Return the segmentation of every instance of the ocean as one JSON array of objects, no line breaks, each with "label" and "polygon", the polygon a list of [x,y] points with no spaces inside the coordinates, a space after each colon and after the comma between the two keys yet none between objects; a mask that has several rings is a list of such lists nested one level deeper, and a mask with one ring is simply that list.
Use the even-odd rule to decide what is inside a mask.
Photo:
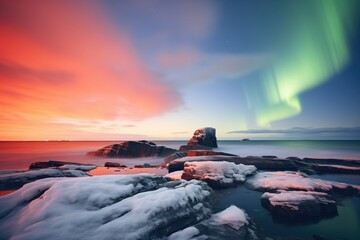
[{"label": "ocean", "polygon": [[[95,164],[101,167],[107,161],[118,162],[122,163],[130,167],[137,164],[149,163],[150,164],[161,164],[164,158],[137,158],[135,159],[105,158],[86,156],[87,151],[93,151],[108,145],[122,141],[19,141],[2,141],[0,144],[0,170],[13,169],[27,169],[32,162],[53,160]],[[290,156],[320,158],[360,159],[360,140],[331,141],[315,140],[302,141],[294,140],[290,141],[278,140],[263,140],[243,141],[221,140],[217,142],[219,147],[216,151],[221,151],[236,154],[242,156],[253,156],[274,155],[278,157],[285,158]],[[163,145],[168,147],[177,149],[182,145],[186,144],[187,141],[155,141],[154,142],[159,145]]]}]

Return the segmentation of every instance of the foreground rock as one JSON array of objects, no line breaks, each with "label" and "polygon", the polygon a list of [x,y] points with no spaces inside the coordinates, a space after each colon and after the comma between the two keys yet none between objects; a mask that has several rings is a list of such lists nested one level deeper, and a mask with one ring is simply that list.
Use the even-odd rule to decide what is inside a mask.
[{"label": "foreground rock", "polygon": [[331,199],[327,193],[310,191],[287,191],[281,190],[276,193],[271,193],[267,192],[262,195],[261,200],[262,205],[275,216],[279,217],[283,217],[290,218],[294,220],[309,220],[314,221],[319,220],[325,217],[332,217],[338,214],[336,205],[335,201]]},{"label": "foreground rock", "polygon": [[195,131],[192,138],[188,141],[187,146],[198,146],[198,145],[207,147],[212,148],[218,148],[216,136],[216,132],[215,128],[205,127],[207,128],[202,128]]},{"label": "foreground rock", "polygon": [[253,165],[258,169],[261,170],[297,170],[298,168],[294,162],[290,160],[284,159],[278,159],[268,158],[256,157],[248,156],[250,157],[231,156],[215,155],[213,156],[207,156],[185,157],[177,159],[170,162],[168,166],[169,172],[179,171],[184,169],[185,162],[189,162],[198,161],[196,162],[205,161],[221,161],[232,162],[236,164]]},{"label": "foreground rock", "polygon": [[208,183],[210,187],[215,188],[220,188],[233,186],[238,183],[244,182],[246,180],[246,176],[253,174],[256,170],[255,166],[251,165],[245,165],[241,164],[237,165],[233,163],[229,162],[217,162],[205,161],[203,162],[186,162],[181,178],[187,180],[195,179],[204,181]]},{"label": "foreground rock", "polygon": [[168,178],[147,174],[116,176],[102,176],[85,178],[40,180],[26,185],[21,189],[9,195],[0,198],[0,205],[4,207],[0,208],[0,231],[4,239],[112,239],[116,238],[127,239],[161,239],[177,231],[196,224],[211,215],[209,200],[211,196],[211,189],[204,183],[194,180],[188,182],[184,181],[168,182]]},{"label": "foreground rock", "polygon": [[212,240],[223,239],[256,240],[262,239],[261,236],[257,235],[257,231],[255,227],[250,221],[247,215],[243,210],[236,207],[232,205],[226,209],[221,212],[212,215],[209,219],[205,220],[200,223],[177,232],[169,236],[168,240],[200,239],[207,239]]},{"label": "foreground rock", "polygon": [[255,174],[252,178],[248,179],[247,183],[250,187],[260,191],[266,191],[275,192],[278,190],[285,190],[308,191],[313,191],[333,193],[334,192],[339,194],[348,195],[359,195],[360,191],[360,186],[337,182],[321,180],[319,179],[309,178],[297,172],[283,171],[285,172],[260,172]]},{"label": "foreground rock", "polygon": [[24,184],[32,182],[36,180],[45,178],[62,177],[80,177],[89,176],[84,171],[80,170],[66,170],[64,167],[64,170],[60,169],[48,169],[32,170],[28,171],[5,174],[0,175],[0,190],[8,190],[17,189],[23,186]]},{"label": "foreground rock", "polygon": [[125,142],[117,144],[110,145],[93,152],[89,152],[86,154],[91,156],[108,157],[164,157],[172,154],[177,151],[174,149],[168,148],[164,146],[157,146],[155,143],[147,141],[125,141]]}]

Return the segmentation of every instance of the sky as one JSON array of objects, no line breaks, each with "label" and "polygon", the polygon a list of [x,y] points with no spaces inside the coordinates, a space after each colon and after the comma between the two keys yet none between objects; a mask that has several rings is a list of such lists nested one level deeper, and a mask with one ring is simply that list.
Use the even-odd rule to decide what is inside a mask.
[{"label": "sky", "polygon": [[188,139],[196,129],[203,127],[216,127],[218,139],[360,139],[360,58],[359,3],[354,0],[303,0],[266,0],[216,1],[188,0],[138,1],[92,0],[86,1],[0,0],[0,140],[62,140]]}]

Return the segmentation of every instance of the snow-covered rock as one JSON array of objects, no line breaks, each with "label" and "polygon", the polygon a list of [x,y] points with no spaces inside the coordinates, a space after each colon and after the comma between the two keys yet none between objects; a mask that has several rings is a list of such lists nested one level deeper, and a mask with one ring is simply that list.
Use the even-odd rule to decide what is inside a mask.
[{"label": "snow-covered rock", "polygon": [[251,165],[235,164],[231,162],[224,162],[203,161],[201,162],[186,162],[183,169],[182,179],[188,180],[195,179],[204,181],[208,183],[212,187],[218,188],[232,186],[237,183],[243,182],[246,180],[246,176],[252,174],[256,171],[256,167]]},{"label": "snow-covered rock", "polygon": [[324,217],[334,216],[337,215],[337,209],[335,201],[331,199],[327,193],[310,191],[290,191],[280,190],[276,193],[271,193],[267,192],[262,195],[261,200],[262,205],[275,216],[280,216],[295,219],[299,219],[310,218],[313,220],[320,219]]},{"label": "snow-covered rock", "polygon": [[81,177],[88,176],[85,172],[78,170],[71,170],[51,169],[41,169],[37,170],[32,170],[21,172],[16,172],[5,174],[1,174],[0,177],[0,190],[6,190],[15,189],[19,188],[25,184],[39,179],[57,177]]},{"label": "snow-covered rock", "polygon": [[168,240],[184,240],[192,239],[201,240],[206,239],[210,240],[225,239],[229,239],[250,240],[261,239],[257,236],[256,232],[258,232],[253,224],[251,224],[247,215],[243,210],[236,207],[232,205],[226,209],[221,212],[214,214],[208,219],[201,222],[200,223],[177,232],[169,236]]},{"label": "snow-covered rock", "polygon": [[104,176],[82,178],[44,179],[33,182],[10,194],[0,198],[0,230],[2,239],[25,239],[29,240],[36,239],[111,239],[118,238],[125,239],[156,239],[166,237],[179,230],[195,224],[211,215],[210,205],[211,189],[204,183],[200,181],[174,181],[168,182],[168,178],[149,174],[138,174],[140,175]]},{"label": "snow-covered rock", "polygon": [[284,171],[285,172],[260,172],[256,174],[250,179],[246,182],[249,183],[251,187],[261,191],[270,191],[274,192],[278,190],[294,190],[309,191],[332,192],[336,192],[344,194],[359,194],[360,186],[337,182],[321,180],[307,177],[303,175],[298,172]]}]

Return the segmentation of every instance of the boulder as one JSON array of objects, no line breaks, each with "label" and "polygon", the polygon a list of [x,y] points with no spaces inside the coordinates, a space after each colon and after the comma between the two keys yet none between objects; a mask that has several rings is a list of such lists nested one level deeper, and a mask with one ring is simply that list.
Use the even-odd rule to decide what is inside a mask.
[{"label": "boulder", "polygon": [[205,127],[207,128],[202,128],[195,131],[192,138],[188,141],[187,145],[189,146],[193,146],[200,145],[212,148],[218,148],[216,136],[216,132],[215,128]]},{"label": "boulder", "polygon": [[140,141],[127,141],[117,144],[113,144],[92,152],[86,153],[91,156],[110,157],[129,157],[127,158],[134,157],[164,157],[172,154],[177,151],[174,149],[168,148],[164,146],[158,146],[154,143],[147,141],[144,140]]},{"label": "boulder", "polygon": [[311,219],[312,221],[322,219],[322,218],[335,216],[338,214],[336,205],[335,201],[331,199],[327,193],[310,191],[287,191],[281,190],[276,193],[272,193],[266,192],[262,195],[261,200],[262,206],[272,213],[275,216],[285,217],[287,218],[304,220],[305,219]]}]

